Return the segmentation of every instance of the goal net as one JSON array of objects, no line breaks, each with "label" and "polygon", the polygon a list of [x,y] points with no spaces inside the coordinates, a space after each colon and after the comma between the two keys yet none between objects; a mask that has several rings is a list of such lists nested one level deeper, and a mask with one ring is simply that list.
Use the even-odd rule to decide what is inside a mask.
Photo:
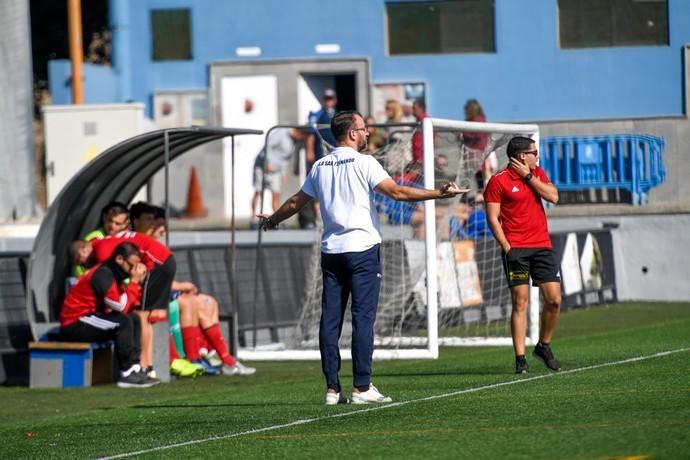
[{"label": "goal net", "polygon": [[[382,236],[382,282],[375,331],[375,359],[437,358],[439,346],[480,346],[511,345],[510,326],[511,302],[501,260],[501,251],[486,223],[482,191],[490,174],[508,163],[505,148],[511,137],[518,135],[531,137],[538,143],[538,127],[534,125],[479,123],[428,118],[419,126],[378,126],[378,145],[371,142],[370,151],[396,182],[409,186],[436,189],[445,182],[454,181],[462,188],[469,188],[472,192],[451,199],[413,203],[397,202],[380,194],[376,198]],[[316,228],[303,305],[292,343],[284,344],[289,350],[264,352],[256,350],[244,350],[243,359],[318,359],[318,336],[322,288],[319,241],[321,228]],[[528,317],[528,344],[536,343],[538,336],[539,301],[537,289],[532,289]],[[350,312],[348,307],[340,345],[343,358],[348,360],[351,334]],[[422,161],[414,161],[415,149],[423,151]]]}]

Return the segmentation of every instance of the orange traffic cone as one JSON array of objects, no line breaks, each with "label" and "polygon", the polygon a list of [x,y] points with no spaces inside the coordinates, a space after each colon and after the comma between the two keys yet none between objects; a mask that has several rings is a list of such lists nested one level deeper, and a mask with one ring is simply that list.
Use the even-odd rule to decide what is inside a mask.
[{"label": "orange traffic cone", "polygon": [[204,208],[201,187],[196,169],[193,165],[191,168],[186,207],[183,212],[183,217],[194,218],[205,217],[208,211]]}]

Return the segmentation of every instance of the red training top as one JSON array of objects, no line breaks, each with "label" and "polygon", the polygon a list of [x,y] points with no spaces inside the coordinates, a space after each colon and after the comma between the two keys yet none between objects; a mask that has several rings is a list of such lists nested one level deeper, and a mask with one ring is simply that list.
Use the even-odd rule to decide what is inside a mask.
[{"label": "red training top", "polygon": [[141,302],[141,288],[138,283],[131,281],[125,287],[123,281],[126,274],[111,264],[107,262],[95,267],[85,273],[70,289],[64,300],[60,311],[59,320],[62,327],[66,327],[76,322],[82,317],[99,312],[105,312],[118,311],[125,314]]},{"label": "red training top", "polygon": [[[423,146],[422,127],[420,126],[413,135],[412,140],[412,146],[413,160],[421,163],[423,160]],[[423,113],[420,117],[416,117],[417,122],[422,122],[425,118],[429,118],[429,114]]]},{"label": "red training top", "polygon": [[[486,203],[500,203],[500,222],[504,233],[511,247],[524,248],[553,248],[548,232],[548,227],[545,213],[540,196],[512,169],[508,167],[491,177],[485,189],[484,195]],[[545,183],[551,183],[541,166],[532,171],[533,176]]]},{"label": "red training top", "polygon": [[117,234],[100,239],[92,240],[93,252],[98,261],[102,262],[110,257],[118,245],[124,242],[130,242],[136,245],[140,250],[142,262],[146,265],[148,272],[152,271],[157,265],[162,265],[172,253],[169,248],[164,245],[151,236],[133,231],[126,230],[117,233]]}]

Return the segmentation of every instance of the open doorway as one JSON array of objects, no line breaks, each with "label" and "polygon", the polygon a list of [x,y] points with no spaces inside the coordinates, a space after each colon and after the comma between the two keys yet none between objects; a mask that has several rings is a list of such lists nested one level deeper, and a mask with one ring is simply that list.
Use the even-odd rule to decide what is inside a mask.
[{"label": "open doorway", "polygon": [[298,113],[297,117],[300,122],[307,122],[308,114],[316,111],[321,108],[322,98],[325,90],[330,89],[335,91],[337,99],[336,111],[345,110],[362,110],[357,103],[357,95],[356,73],[325,74],[323,73],[302,73],[298,81]]}]

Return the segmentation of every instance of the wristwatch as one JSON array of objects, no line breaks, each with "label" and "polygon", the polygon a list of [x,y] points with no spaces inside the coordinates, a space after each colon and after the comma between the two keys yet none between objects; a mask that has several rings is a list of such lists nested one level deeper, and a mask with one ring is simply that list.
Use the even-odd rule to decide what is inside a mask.
[{"label": "wristwatch", "polygon": [[531,172],[529,173],[524,177],[524,181],[527,182],[528,182],[533,178],[533,174]]}]

